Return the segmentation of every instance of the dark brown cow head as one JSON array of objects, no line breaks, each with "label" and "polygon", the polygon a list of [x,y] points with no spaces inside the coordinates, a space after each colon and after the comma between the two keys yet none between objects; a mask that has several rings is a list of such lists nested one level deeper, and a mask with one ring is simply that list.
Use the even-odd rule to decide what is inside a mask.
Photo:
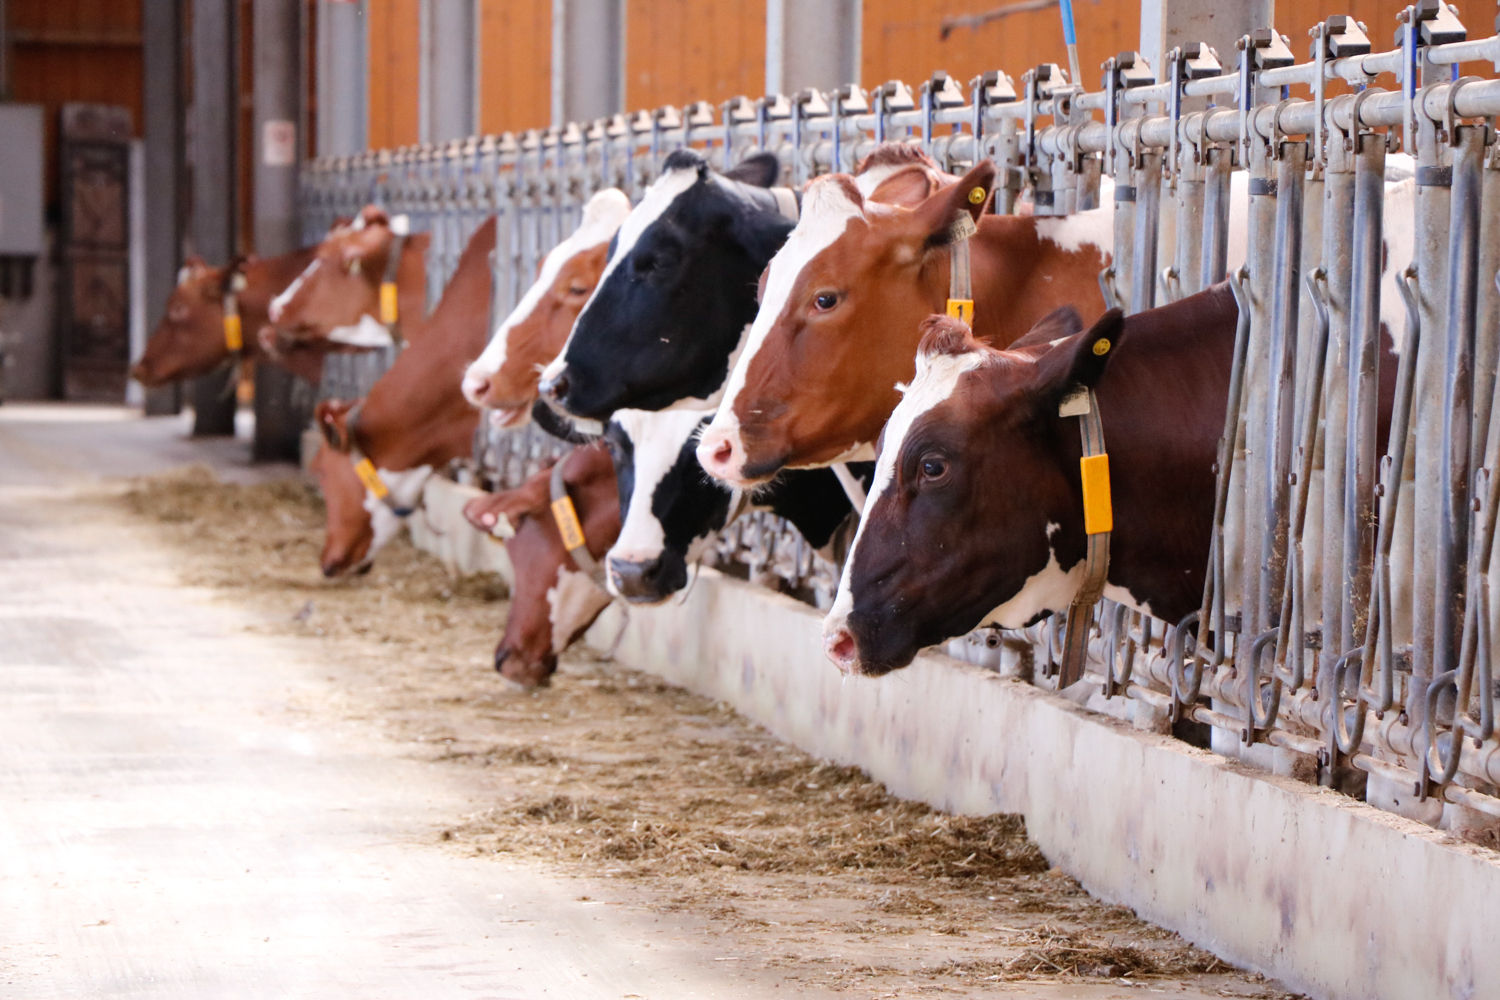
[{"label": "dark brown cow head", "polygon": [[1013,351],[996,351],[976,341],[963,323],[943,316],[925,321],[916,375],[890,420],[881,443],[874,484],[825,629],[827,654],[847,673],[881,674],[908,664],[919,649],[987,623],[1016,628],[1067,606],[1077,588],[1084,550],[1081,499],[1075,482],[1079,444],[1057,413],[1061,400],[1075,385],[1095,385],[1113,351],[1095,352],[1094,344],[1118,341],[1122,315],[1113,310],[1086,334],[1076,335],[1077,314],[1058,314],[1051,329]]},{"label": "dark brown cow head", "polygon": [[911,376],[915,329],[946,298],[947,252],[956,217],[980,218],[996,173],[993,164],[983,160],[957,183],[932,191],[933,176],[917,168],[878,171],[861,185],[860,178],[836,174],[814,180],[807,189],[800,221],[766,270],[759,309],[746,347],[729,378],[724,399],[699,448],[699,460],[712,475],[741,488],[763,482],[782,467],[825,464],[869,450],[899,397],[895,385]]},{"label": "dark brown cow head", "polygon": [[[335,228],[318,246],[311,262],[269,305],[269,321],[293,339],[341,338],[359,346],[377,346],[389,340],[380,321],[380,289],[389,258],[404,220],[398,226],[383,209],[368,205],[350,225]],[[419,319],[423,311],[418,305],[413,315],[405,315],[425,294],[425,276],[422,263],[414,254],[410,265],[405,260],[407,248],[426,249],[427,234],[414,234],[405,242],[399,280],[403,321]]]},{"label": "dark brown cow head", "polygon": [[163,315],[148,341],[141,357],[131,368],[131,376],[144,386],[153,387],[179,379],[207,374],[232,357],[225,340],[223,299],[227,268],[209,267],[201,258],[194,256],[182,268]]},{"label": "dark brown cow head", "polygon": [[541,369],[558,355],[574,322],[603,274],[611,240],[631,208],[622,191],[611,188],[596,193],[586,205],[579,229],[547,254],[540,267],[537,279],[507,318],[499,325],[482,354],[469,365],[462,382],[464,396],[474,405],[494,409],[492,417],[502,427],[514,427],[526,423],[536,398]]},{"label": "dark brown cow head", "polygon": [[[550,469],[540,472],[514,490],[477,498],[465,506],[465,515],[478,530],[503,538],[515,575],[507,625],[495,653],[495,668],[506,678],[528,688],[547,683],[556,668],[558,656],[586,630],[609,603],[609,594],[574,562],[566,550],[550,509]],[[620,509],[612,460],[601,443],[578,448],[564,458],[564,480],[575,506],[590,555],[601,561],[619,533]]]}]

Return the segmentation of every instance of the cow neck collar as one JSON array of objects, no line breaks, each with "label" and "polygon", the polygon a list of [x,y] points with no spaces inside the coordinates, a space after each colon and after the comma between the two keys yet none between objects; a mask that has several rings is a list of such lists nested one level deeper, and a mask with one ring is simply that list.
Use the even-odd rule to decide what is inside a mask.
[{"label": "cow neck collar", "polygon": [[400,326],[398,275],[409,226],[408,218],[404,215],[391,218],[392,240],[379,290],[379,320],[388,330],[394,343],[399,346],[403,343]]},{"label": "cow neck collar", "polygon": [[415,510],[415,506],[405,506],[397,500],[373,463],[361,450],[354,441],[356,423],[364,404],[363,399],[351,407],[345,418],[345,427],[349,445],[347,452],[357,475],[369,493],[373,495],[396,516],[403,519],[410,516]]},{"label": "cow neck collar", "polygon": [[240,312],[239,297],[246,287],[247,280],[241,269],[241,263],[238,261],[230,266],[224,280],[222,288],[222,329],[225,346],[233,360],[238,361],[243,359],[245,348],[242,317]]},{"label": "cow neck collar", "polygon": [[950,228],[951,257],[949,291],[946,307],[946,314],[965,323],[972,328],[974,324],[974,309],[970,239],[977,231],[977,225],[968,212],[960,212]]},{"label": "cow neck collar", "polygon": [[551,512],[565,547],[579,569],[587,574],[597,584],[603,585],[603,569],[588,550],[586,537],[572,499],[568,492],[563,473],[566,457],[552,465],[550,480]]},{"label": "cow neck collar", "polygon": [[[1059,689],[1069,686],[1082,678],[1093,608],[1102,595],[1109,569],[1111,536],[1113,520],[1108,458],[1096,395],[1092,388],[1079,387],[1063,398],[1058,416],[1079,418],[1082,452],[1079,462],[1079,473],[1082,490],[1086,544],[1084,578],[1068,609],[1064,653],[1059,679]],[[1101,340],[1107,352],[1109,342]]]}]

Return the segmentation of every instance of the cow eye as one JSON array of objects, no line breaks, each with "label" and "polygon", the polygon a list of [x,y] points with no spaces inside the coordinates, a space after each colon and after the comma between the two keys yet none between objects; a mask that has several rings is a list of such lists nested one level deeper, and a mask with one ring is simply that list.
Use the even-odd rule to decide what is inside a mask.
[{"label": "cow eye", "polygon": [[644,275],[652,272],[656,268],[657,260],[655,254],[645,253],[641,253],[636,255],[633,261],[633,268],[635,273]]},{"label": "cow eye", "polygon": [[944,458],[934,455],[928,455],[922,459],[919,465],[923,480],[935,481],[944,477],[948,470],[948,463]]},{"label": "cow eye", "polygon": [[574,296],[579,296],[586,295],[589,291],[588,287],[577,285],[570,285],[568,289],[568,294]]},{"label": "cow eye", "polygon": [[825,312],[833,309],[839,303],[839,297],[838,293],[834,291],[825,290],[817,293],[814,298],[813,302],[814,306],[818,311]]}]

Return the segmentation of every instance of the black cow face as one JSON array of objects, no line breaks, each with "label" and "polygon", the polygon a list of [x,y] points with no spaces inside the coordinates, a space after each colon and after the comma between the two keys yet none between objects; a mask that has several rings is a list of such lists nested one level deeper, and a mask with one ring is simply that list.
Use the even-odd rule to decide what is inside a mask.
[{"label": "black cow face", "polygon": [[727,378],[730,359],[755,314],[757,278],[793,226],[767,188],[779,169],[772,155],[751,158],[728,174],[714,174],[697,152],[681,149],[667,158],[664,171],[618,232],[603,278],[576,322],[562,355],[544,371],[541,389],[576,416],[602,420],[621,408],[659,410],[687,400],[712,398]]}]

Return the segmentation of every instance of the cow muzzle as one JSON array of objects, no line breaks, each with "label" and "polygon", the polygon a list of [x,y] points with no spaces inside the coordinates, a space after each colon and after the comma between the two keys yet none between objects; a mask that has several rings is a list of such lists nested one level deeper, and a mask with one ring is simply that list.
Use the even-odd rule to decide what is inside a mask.
[{"label": "cow muzzle", "polygon": [[704,432],[696,449],[696,455],[702,467],[713,477],[738,488],[746,486],[744,471],[745,452],[739,441],[739,436],[734,430],[709,426]]},{"label": "cow muzzle", "polygon": [[825,654],[841,672],[847,675],[857,675],[864,672],[859,659],[857,642],[849,628],[844,625],[837,625],[824,632],[824,648]]},{"label": "cow muzzle", "polygon": [[638,604],[654,604],[665,600],[686,585],[686,568],[677,560],[670,560],[661,555],[648,559],[609,558],[607,564],[609,589],[628,602]]}]

